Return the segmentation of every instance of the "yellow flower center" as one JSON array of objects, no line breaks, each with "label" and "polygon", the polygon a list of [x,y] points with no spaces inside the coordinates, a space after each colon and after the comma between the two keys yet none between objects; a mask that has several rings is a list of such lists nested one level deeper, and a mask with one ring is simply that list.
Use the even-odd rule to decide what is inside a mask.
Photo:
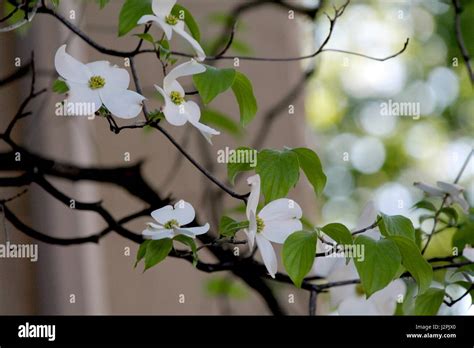
[{"label": "yellow flower center", "polygon": [[170,220],[164,224],[164,228],[167,229],[171,229],[180,227],[180,226],[177,220],[173,219],[171,220]]},{"label": "yellow flower center", "polygon": [[102,88],[104,87],[106,82],[104,78],[100,76],[92,76],[89,80],[88,84],[90,89],[97,89]]},{"label": "yellow flower center", "polygon": [[182,104],[185,100],[183,95],[180,92],[176,91],[172,91],[170,94],[170,98],[173,103],[177,105],[178,105]]},{"label": "yellow flower center", "polygon": [[177,24],[178,22],[178,18],[176,16],[169,14],[171,15],[166,16],[165,19],[166,23],[173,26]]},{"label": "yellow flower center", "polygon": [[355,288],[356,293],[360,296],[364,296],[365,295],[365,291],[362,285],[363,284],[357,284]]},{"label": "yellow flower center", "polygon": [[257,233],[261,233],[263,230],[265,226],[263,219],[261,219],[261,218],[257,216],[256,218],[257,228]]}]

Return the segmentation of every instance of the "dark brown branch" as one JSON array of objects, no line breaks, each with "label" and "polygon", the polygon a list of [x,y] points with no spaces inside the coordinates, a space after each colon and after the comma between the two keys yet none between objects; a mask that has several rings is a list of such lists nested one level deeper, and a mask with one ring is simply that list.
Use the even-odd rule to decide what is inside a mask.
[{"label": "dark brown branch", "polygon": [[474,88],[474,72],[471,63],[471,59],[464,40],[461,27],[461,15],[463,10],[459,0],[452,0],[453,5],[455,14],[455,20],[454,24],[456,40],[466,66],[471,83]]},{"label": "dark brown branch", "polygon": [[444,300],[443,302],[448,306],[451,307],[455,304],[462,300],[464,298],[474,289],[474,285],[471,285],[465,292],[465,293],[455,300],[451,298],[451,300],[449,301]]},{"label": "dark brown branch", "polygon": [[317,293],[316,289],[312,289],[311,291],[310,289],[309,306],[309,316],[314,316],[316,315],[317,305],[317,301],[318,291]]},{"label": "dark brown branch", "polygon": [[247,202],[247,198],[250,193],[244,194],[239,194],[230,189],[213,176],[209,171],[198,163],[193,157],[189,155],[185,149],[183,149],[179,143],[162,127],[156,123],[151,125],[151,126],[155,128],[163,134],[188,160],[212,182],[225,192],[234,198],[241,200],[245,203]]},{"label": "dark brown branch", "polygon": [[[57,19],[77,35],[83,39],[86,43],[100,52],[111,56],[131,58],[140,54],[151,53],[157,54],[157,49],[135,49],[131,51],[121,51],[107,48],[94,41],[86,34],[58,13],[42,5],[38,10],[37,13],[49,14]],[[263,57],[248,57],[244,56],[240,57],[236,56],[209,56],[204,59],[208,61],[219,60],[233,60],[237,58],[241,60],[275,62],[284,62],[299,61],[313,58],[322,53],[331,36],[335,20],[342,15],[350,1],[348,0],[341,8],[337,9],[334,18],[328,17],[330,20],[330,32],[319,48],[313,54],[302,56],[285,58]],[[408,38],[402,50],[394,54],[384,58],[371,57],[371,56],[343,51],[344,53],[348,53],[379,61],[383,61],[395,57],[403,52],[406,48],[408,44]],[[194,58],[194,55],[175,51],[171,51],[170,54],[175,56],[191,58]],[[277,1],[276,4],[286,7],[290,6],[281,1]],[[251,6],[257,6],[255,2],[248,5]],[[262,4],[267,3],[272,3],[269,1],[263,1]]]},{"label": "dark brown branch", "polygon": [[359,230],[354,231],[353,230],[352,235],[355,235],[363,233],[369,230],[373,229],[377,227],[381,220],[381,218],[378,218],[374,223],[369,226],[366,227]]}]

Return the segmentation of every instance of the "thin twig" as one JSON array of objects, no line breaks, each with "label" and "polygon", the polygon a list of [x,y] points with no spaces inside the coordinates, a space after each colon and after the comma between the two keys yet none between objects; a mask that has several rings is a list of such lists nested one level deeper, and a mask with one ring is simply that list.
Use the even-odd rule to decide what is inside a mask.
[{"label": "thin twig", "polygon": [[[449,302],[445,300],[443,301],[447,306],[451,307],[455,304],[462,300],[464,298],[474,289],[474,285],[471,285],[465,292],[465,293],[458,298],[454,300],[451,296],[449,296],[450,300]],[[446,294],[444,295],[448,296],[448,294]]]}]

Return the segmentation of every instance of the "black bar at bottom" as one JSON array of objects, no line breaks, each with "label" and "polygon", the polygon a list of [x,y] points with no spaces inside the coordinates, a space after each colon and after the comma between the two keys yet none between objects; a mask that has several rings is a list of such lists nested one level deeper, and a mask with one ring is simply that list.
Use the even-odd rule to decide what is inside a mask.
[{"label": "black bar at bottom", "polygon": [[16,345],[30,345],[39,346],[61,344],[125,344],[133,346],[148,344],[183,344],[187,345],[204,344],[258,344],[283,344],[294,347],[298,344],[307,344],[311,346],[327,345],[386,344],[404,344],[434,346],[441,345],[473,347],[474,341],[474,316],[416,317],[344,317],[340,316],[306,317],[289,316],[285,317],[231,316],[41,316],[40,316],[0,316],[0,348],[6,348]]}]

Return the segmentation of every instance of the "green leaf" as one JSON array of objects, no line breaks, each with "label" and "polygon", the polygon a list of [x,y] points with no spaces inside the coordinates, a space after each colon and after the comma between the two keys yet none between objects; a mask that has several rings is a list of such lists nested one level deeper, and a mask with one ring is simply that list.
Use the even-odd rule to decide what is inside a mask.
[{"label": "green leaf", "polygon": [[444,289],[430,288],[423,294],[417,296],[415,304],[415,315],[422,316],[433,316],[437,314],[441,305],[443,302],[445,292]]},{"label": "green leaf", "polygon": [[208,104],[218,95],[222,93],[231,87],[234,83],[236,76],[236,71],[233,69],[221,69],[206,65],[206,71],[202,73],[193,75],[193,80],[196,87],[204,104]]},{"label": "green leaf", "polygon": [[65,81],[58,79],[56,79],[53,84],[52,88],[53,92],[60,94],[63,94],[69,91],[69,88]]},{"label": "green leaf", "polygon": [[[228,179],[232,185],[234,185],[236,176],[241,172],[250,171],[256,169],[250,161],[242,161],[232,160],[230,157],[227,166]],[[235,158],[242,156],[238,154],[244,154],[244,159],[246,155],[243,151],[256,151],[247,147],[240,147],[235,150]],[[256,158],[258,164],[258,154]],[[247,157],[251,157],[248,154]]]},{"label": "green leaf", "polygon": [[[31,22],[24,21],[25,17],[25,12],[22,7],[21,9],[15,11],[5,22],[9,25],[14,25],[23,22],[20,26],[15,29],[15,32],[21,35],[26,35],[28,31],[31,26]],[[3,17],[2,14],[6,16],[11,14],[15,9],[14,5],[8,1],[0,1],[0,17]],[[31,11],[39,0],[33,0],[28,3],[28,15],[31,19]]]},{"label": "green leaf", "polygon": [[419,209],[423,209],[435,212],[437,210],[435,206],[431,202],[424,200],[422,200],[413,205],[413,208]]},{"label": "green leaf", "polygon": [[285,268],[293,282],[297,287],[301,287],[302,281],[311,269],[315,258],[317,238],[316,232],[299,231],[293,233],[285,240],[282,251],[282,258]]},{"label": "green leaf", "polygon": [[457,224],[457,222],[459,217],[457,212],[456,209],[455,209],[451,207],[445,207],[440,210],[440,214],[441,214],[445,215],[448,219],[449,224],[453,225]]},{"label": "green leaf", "polygon": [[255,98],[252,85],[249,79],[243,74],[237,71],[234,82],[235,83],[231,86],[239,106],[240,114],[240,121],[242,126],[245,126],[251,122],[255,116],[258,109],[257,102],[256,98]]},{"label": "green leaf", "polygon": [[50,1],[54,8],[57,8],[59,6],[60,0],[50,0]]},{"label": "green leaf", "polygon": [[354,250],[360,250],[364,257],[353,257],[354,262],[361,280],[361,283],[368,299],[375,292],[384,288],[393,280],[401,264],[401,256],[396,244],[392,240],[382,239],[378,241],[366,236],[358,236],[353,243],[357,246]]},{"label": "green leaf", "polygon": [[173,15],[184,21],[194,39],[199,42],[201,38],[200,30],[198,25],[192,15],[187,9],[182,6],[178,4],[176,4],[173,8],[171,12]]},{"label": "green leaf", "polygon": [[286,196],[291,188],[295,186],[299,178],[299,166],[297,154],[289,150],[278,151],[265,149],[260,152],[259,151],[256,172],[260,175],[261,181],[261,187],[267,203],[276,199]]},{"label": "green leaf", "polygon": [[325,186],[327,178],[323,171],[321,163],[319,158],[315,152],[307,148],[296,148],[291,150],[297,154],[300,168],[302,169],[309,181],[313,187],[316,194],[320,195],[322,192]]},{"label": "green leaf", "polygon": [[422,257],[420,250],[413,241],[406,237],[400,236],[390,236],[388,238],[396,243],[402,257],[402,264],[414,278],[418,285],[420,294],[426,291],[430,286],[433,276],[433,271],[431,265]]},{"label": "green leaf", "polygon": [[110,0],[96,0],[100,7],[100,9],[103,9],[107,4]]},{"label": "green leaf", "polygon": [[160,39],[162,40],[157,41],[159,54],[160,60],[164,61],[168,61],[170,57],[171,52],[170,49],[170,45],[168,41],[166,38]]},{"label": "green leaf", "polygon": [[172,240],[169,238],[158,240],[153,240],[148,243],[145,256],[145,271],[150,268],[154,266],[162,261],[167,257],[170,252],[172,248]]},{"label": "green leaf", "polygon": [[389,216],[384,214],[380,214],[382,219],[379,224],[379,228],[382,234],[387,237],[390,236],[403,236],[415,242],[415,230],[412,223],[410,219],[400,215]]},{"label": "green leaf", "polygon": [[248,221],[239,222],[227,216],[222,216],[220,220],[219,227],[219,232],[222,236],[229,237],[234,237],[237,232],[242,229],[248,227]]},{"label": "green leaf", "polygon": [[452,243],[454,247],[458,248],[458,253],[461,254],[464,249],[465,246],[468,245],[474,246],[474,222],[468,221],[467,222],[460,226],[460,227],[455,233],[453,237]]},{"label": "green leaf", "polygon": [[150,240],[145,240],[145,241],[141,243],[139,248],[137,252],[136,261],[134,267],[135,268],[136,268],[138,264],[145,256],[148,244],[149,244]]},{"label": "green leaf", "polygon": [[[331,223],[321,228],[322,231],[334,240],[337,244],[346,246],[353,244],[353,240],[351,232],[343,225],[339,223]],[[350,255],[346,255],[346,264],[350,263]]]},{"label": "green leaf", "polygon": [[351,232],[347,229],[347,227],[342,224],[338,223],[330,223],[321,228],[322,231],[327,235],[333,239],[337,244],[346,245],[351,245],[353,244],[353,240]]},{"label": "green leaf", "polygon": [[141,33],[139,34],[134,34],[134,36],[136,36],[145,41],[152,43],[154,46],[155,42],[155,41],[152,35],[148,33]]},{"label": "green leaf", "polygon": [[123,36],[129,32],[136,27],[139,19],[144,15],[153,13],[151,6],[152,0],[142,0],[138,1],[134,0],[126,0],[120,11],[119,18],[118,35]]},{"label": "green leaf", "polygon": [[232,119],[228,116],[218,111],[210,109],[203,109],[201,115],[200,122],[209,125],[214,126],[219,129],[227,132],[235,136],[240,137],[242,134],[242,129],[239,124]]},{"label": "green leaf", "polygon": [[183,235],[178,235],[173,238],[173,240],[174,240],[189,247],[191,249],[193,256],[193,266],[196,266],[198,262],[197,247],[194,239],[190,237]]}]

